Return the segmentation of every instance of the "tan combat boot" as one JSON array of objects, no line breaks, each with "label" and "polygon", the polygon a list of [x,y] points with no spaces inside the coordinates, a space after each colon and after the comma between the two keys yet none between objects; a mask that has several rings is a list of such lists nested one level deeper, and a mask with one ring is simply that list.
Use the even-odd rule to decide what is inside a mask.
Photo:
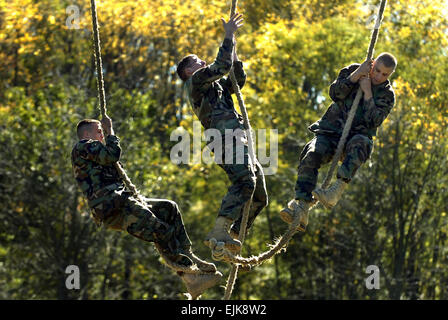
[{"label": "tan combat boot", "polygon": [[237,234],[235,230],[231,229],[230,231],[230,235],[233,239],[237,240],[239,236],[238,232]]},{"label": "tan combat boot", "polygon": [[283,221],[289,224],[291,224],[296,216],[296,215],[300,215],[299,221],[299,225],[297,227],[297,231],[305,232],[308,221],[308,214],[309,210],[313,205],[315,203],[310,203],[303,200],[296,200],[294,199],[289,202],[287,207],[283,208],[280,213],[280,216]]},{"label": "tan combat boot", "polygon": [[192,252],[191,248],[187,248],[189,249],[184,250],[184,254],[188,257],[196,264],[200,271],[207,272],[215,273],[217,270],[215,264],[211,263],[208,262],[203,260],[198,257]]},{"label": "tan combat boot", "polygon": [[[234,239],[238,239],[239,235],[239,231],[241,227],[242,217],[240,218],[234,222],[230,230],[230,236]],[[245,237],[246,238],[251,227],[255,219],[255,217],[249,217],[247,223]]]},{"label": "tan combat boot", "polygon": [[337,179],[337,181],[327,189],[323,189],[319,188],[315,189],[312,193],[314,197],[326,207],[329,209],[333,208],[337,203],[340,199],[344,190],[348,184],[341,179]]},{"label": "tan combat boot", "polygon": [[230,227],[233,221],[225,217],[218,216],[216,220],[214,228],[209,232],[204,240],[205,245],[210,246],[209,241],[213,238],[217,240],[217,242],[223,242],[225,248],[233,253],[239,252],[241,248],[241,242],[232,238],[229,233]]},{"label": "tan combat boot", "polygon": [[[238,233],[233,229],[230,230],[230,235],[233,239],[238,240],[239,236],[239,233]],[[245,239],[247,237],[248,233],[248,229],[246,229]]]},{"label": "tan combat boot", "polygon": [[223,276],[221,272],[214,272],[216,273],[198,274],[182,273],[180,276],[186,286],[188,292],[193,300],[197,299],[204,291],[216,285],[220,281]]}]

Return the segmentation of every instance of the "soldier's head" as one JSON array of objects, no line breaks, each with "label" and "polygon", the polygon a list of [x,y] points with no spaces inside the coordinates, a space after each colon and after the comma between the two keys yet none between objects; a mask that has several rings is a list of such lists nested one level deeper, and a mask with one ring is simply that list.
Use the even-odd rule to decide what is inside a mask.
[{"label": "soldier's head", "polygon": [[179,62],[177,68],[177,72],[179,76],[183,81],[187,81],[196,71],[206,66],[206,61],[202,60],[195,55],[187,55]]},{"label": "soldier's head", "polygon": [[371,81],[373,85],[377,85],[385,82],[392,74],[394,72],[397,65],[397,61],[395,57],[391,54],[387,52],[383,52],[374,60],[370,74]]},{"label": "soldier's head", "polygon": [[100,121],[93,119],[85,119],[80,121],[77,125],[77,135],[80,140],[87,139],[97,140],[103,143],[104,143],[104,135]]}]

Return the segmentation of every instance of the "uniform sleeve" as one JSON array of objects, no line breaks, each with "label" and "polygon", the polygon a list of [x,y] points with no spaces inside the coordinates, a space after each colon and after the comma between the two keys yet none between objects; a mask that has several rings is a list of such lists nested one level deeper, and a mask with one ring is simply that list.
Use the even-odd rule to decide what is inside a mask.
[{"label": "uniform sleeve", "polygon": [[85,143],[83,143],[78,151],[79,156],[85,159],[89,160],[94,161],[102,165],[108,165],[118,161],[120,158],[121,152],[121,148],[119,144],[119,138],[114,135],[109,135],[106,139],[106,145],[96,140],[90,140]]},{"label": "uniform sleeve", "polygon": [[335,102],[342,100],[344,100],[347,96],[353,89],[357,83],[353,83],[349,78],[352,73],[361,65],[358,64],[353,64],[341,70],[339,74],[337,79],[332,83],[329,90],[329,94],[332,100]]},{"label": "uniform sleeve", "polygon": [[220,48],[217,56],[214,62],[210,65],[195,72],[192,77],[192,90],[207,90],[211,83],[221,78],[231,70],[232,64],[232,60],[233,42],[231,39],[225,38]]},{"label": "uniform sleeve", "polygon": [[394,93],[392,89],[386,89],[385,91],[381,92],[379,96],[374,98],[369,99],[368,101],[364,101],[364,119],[367,124],[370,128],[375,128],[379,127],[386,118],[390,112],[394,105],[395,101],[395,97]]},{"label": "uniform sleeve", "polygon": [[[243,68],[243,63],[240,61],[234,61],[233,64],[235,77],[237,81],[239,88],[243,87],[246,81],[246,74]],[[233,92],[234,94],[230,77],[228,77],[220,79],[220,83],[223,87],[228,89],[232,95]]]}]

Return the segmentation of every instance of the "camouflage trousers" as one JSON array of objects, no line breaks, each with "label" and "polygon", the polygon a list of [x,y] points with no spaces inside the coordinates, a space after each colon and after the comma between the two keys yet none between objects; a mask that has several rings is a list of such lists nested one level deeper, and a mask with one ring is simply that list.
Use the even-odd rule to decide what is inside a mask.
[{"label": "camouflage trousers", "polygon": [[[317,134],[313,139],[306,144],[300,156],[298,170],[298,175],[295,187],[295,199],[299,200],[312,201],[312,192],[316,187],[318,176],[318,171],[321,166],[330,162],[335,154],[340,137],[321,134]],[[355,134],[347,138],[342,157],[343,163],[338,169],[337,173],[337,177],[348,183],[354,176],[356,172],[362,164],[368,160],[373,150],[373,141],[367,136],[359,134]]]},{"label": "camouflage trousers", "polygon": [[135,237],[145,241],[157,243],[162,248],[164,255],[174,262],[189,266],[192,264],[191,260],[180,254],[191,248],[191,242],[186,232],[180,211],[177,204],[173,201],[162,199],[157,199],[143,198],[144,202],[138,200],[128,191],[122,190],[114,190],[107,199],[93,208],[93,216],[96,221],[102,223],[106,228],[114,230],[125,231]]},{"label": "camouflage trousers", "polygon": [[255,219],[262,209],[268,205],[268,197],[266,187],[265,179],[262,168],[258,161],[253,167],[249,158],[247,141],[245,144],[240,145],[241,149],[237,151],[237,143],[232,144],[234,149],[224,148],[223,154],[223,158],[231,152],[233,158],[231,164],[224,161],[218,165],[225,171],[231,183],[231,185],[228,190],[222,201],[218,216],[228,217],[234,221],[232,228],[234,232],[239,233],[243,212],[245,205],[250,199],[252,194],[252,201],[249,214],[247,229],[251,227]]}]

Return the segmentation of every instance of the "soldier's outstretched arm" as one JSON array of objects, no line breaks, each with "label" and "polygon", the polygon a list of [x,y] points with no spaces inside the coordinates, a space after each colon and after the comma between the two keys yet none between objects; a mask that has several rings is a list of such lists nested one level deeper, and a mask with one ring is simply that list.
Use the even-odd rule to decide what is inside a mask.
[{"label": "soldier's outstretched arm", "polygon": [[232,55],[234,44],[234,32],[242,26],[242,14],[236,14],[230,18],[228,22],[221,18],[225,32],[225,38],[218,52],[218,54],[214,62],[208,66],[199,70],[192,75],[192,84],[195,89],[207,88],[213,82],[221,78],[230,71],[232,64]]},{"label": "soldier's outstretched arm", "polygon": [[82,158],[96,162],[102,165],[107,165],[112,164],[120,160],[121,152],[121,148],[119,142],[120,141],[118,137],[114,135],[108,135],[106,138],[106,146],[99,141],[95,140],[91,140],[85,143],[80,146],[79,154]]},{"label": "soldier's outstretched arm", "polygon": [[[238,57],[236,53],[236,43],[235,45],[233,57],[233,65],[235,77],[237,81],[239,88],[243,87],[246,81],[247,76],[243,68],[243,62],[239,61]],[[228,89],[232,95],[234,93],[230,77],[225,77],[220,80],[220,84],[224,87]]]},{"label": "soldier's outstretched arm", "polygon": [[349,93],[353,90],[357,82],[353,82],[350,77],[355,70],[361,65],[357,64],[353,64],[344,68],[340,71],[337,79],[330,85],[329,94],[332,100],[335,102],[345,99]]}]

